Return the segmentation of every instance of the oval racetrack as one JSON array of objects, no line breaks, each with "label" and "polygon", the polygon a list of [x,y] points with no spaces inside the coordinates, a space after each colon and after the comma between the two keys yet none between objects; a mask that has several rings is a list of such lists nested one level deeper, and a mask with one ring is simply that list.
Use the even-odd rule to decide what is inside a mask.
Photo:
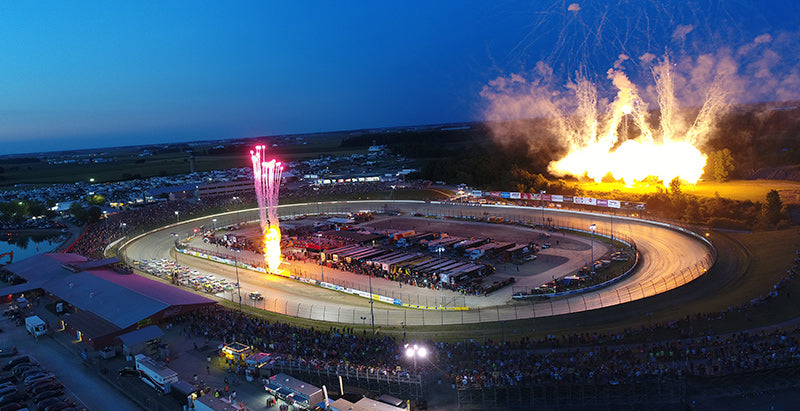
[{"label": "oval racetrack", "polygon": [[[633,239],[642,257],[638,266],[632,275],[602,289],[550,299],[512,303],[510,286],[488,296],[466,296],[462,299],[470,310],[422,310],[375,302],[373,311],[366,299],[279,277],[242,269],[237,270],[243,295],[250,291],[260,291],[266,298],[256,303],[245,299],[243,303],[286,315],[341,323],[364,324],[374,321],[377,326],[460,324],[533,318],[598,309],[647,297],[681,286],[706,272],[714,262],[714,249],[703,238],[664,224],[627,217],[528,207],[483,205],[479,206],[417,201],[352,201],[283,205],[279,206],[279,214],[283,216],[394,210],[407,214],[421,213],[428,216],[471,217],[499,216],[509,220],[539,223],[544,219],[552,219],[552,224],[587,231],[590,224],[596,224],[596,235],[609,235],[612,229],[616,238]],[[177,237],[187,234],[200,225],[211,227],[213,217],[218,227],[258,218],[257,209],[205,217],[174,224],[128,241],[121,250],[128,260],[175,258],[171,252]],[[182,255],[179,262],[201,271],[234,280],[237,274],[233,267]],[[375,277],[372,291],[386,295],[396,292],[397,283]],[[409,286],[401,288],[403,292],[418,292],[424,296],[440,292],[426,289],[410,290]],[[220,297],[238,300],[230,292]],[[447,291],[441,295],[446,295],[459,296],[455,292]]]}]

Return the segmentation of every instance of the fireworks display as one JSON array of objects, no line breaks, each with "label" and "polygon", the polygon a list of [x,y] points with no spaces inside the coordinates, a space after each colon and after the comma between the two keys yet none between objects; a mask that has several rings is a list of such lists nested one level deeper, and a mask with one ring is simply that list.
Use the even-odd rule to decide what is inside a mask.
[{"label": "fireworks display", "polygon": [[[657,122],[648,121],[649,111],[639,96],[636,88],[621,71],[609,71],[609,77],[618,91],[607,112],[600,114],[595,107],[596,91],[590,82],[580,79],[574,83],[575,95],[585,100],[579,102],[577,110],[558,119],[561,130],[568,130],[569,155],[550,164],[549,171],[556,175],[570,174],[578,177],[586,175],[598,182],[609,174],[630,184],[651,177],[656,177],[666,185],[676,177],[693,184],[701,177],[707,158],[697,147],[698,140],[708,132],[719,112],[725,105],[725,94],[720,87],[709,87],[705,99],[696,116],[686,119],[686,110],[679,110],[674,92],[673,77],[669,60],[666,56],[653,70],[659,118]],[[590,126],[577,128],[577,124]]]},{"label": "fireworks display", "polygon": [[501,120],[530,117],[546,118],[550,130],[566,148],[567,154],[549,164],[548,171],[557,176],[572,175],[578,177],[586,176],[598,182],[608,175],[630,184],[653,177],[667,185],[676,177],[688,183],[695,183],[701,177],[707,158],[698,148],[729,104],[726,87],[727,73],[722,64],[712,68],[715,72],[705,87],[704,96],[695,110],[679,106],[680,99],[676,96],[675,73],[667,55],[651,68],[653,83],[647,89],[652,103],[647,102],[637,87],[622,70],[613,69],[608,71],[607,78],[616,90],[611,99],[599,97],[598,85],[580,74],[560,90],[536,80],[530,81],[518,75],[495,80],[482,93],[492,104],[490,117]]},{"label": "fireworks display", "polygon": [[264,243],[264,256],[268,272],[277,274],[281,260],[281,253],[280,244],[281,236],[277,211],[280,184],[283,167],[281,163],[274,159],[265,162],[266,146],[258,145],[250,152],[253,168],[255,189],[258,205],[260,222]]}]

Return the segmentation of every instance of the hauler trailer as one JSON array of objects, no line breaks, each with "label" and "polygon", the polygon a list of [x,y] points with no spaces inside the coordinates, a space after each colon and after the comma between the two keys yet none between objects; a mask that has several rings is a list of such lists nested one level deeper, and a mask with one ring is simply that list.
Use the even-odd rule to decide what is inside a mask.
[{"label": "hauler trailer", "polygon": [[171,384],[178,382],[178,376],[176,372],[168,368],[163,364],[155,361],[148,357],[142,354],[135,355],[135,368],[140,371],[142,381],[159,391],[163,393],[169,393],[171,390]]},{"label": "hauler trailer", "polygon": [[35,316],[30,316],[25,319],[25,323],[28,333],[36,337],[46,334],[47,330],[47,325],[39,316],[33,315]]}]

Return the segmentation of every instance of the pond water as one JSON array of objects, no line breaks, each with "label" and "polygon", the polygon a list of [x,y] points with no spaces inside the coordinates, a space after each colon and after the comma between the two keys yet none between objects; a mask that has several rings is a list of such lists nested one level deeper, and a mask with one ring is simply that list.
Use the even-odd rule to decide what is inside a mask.
[{"label": "pond water", "polygon": [[[19,261],[37,254],[51,252],[66,240],[66,234],[47,234],[35,235],[8,233],[2,233],[0,236],[0,254],[4,254],[9,252],[13,252],[13,261]],[[9,256],[3,256],[0,260],[0,264],[5,264],[9,263]]]}]

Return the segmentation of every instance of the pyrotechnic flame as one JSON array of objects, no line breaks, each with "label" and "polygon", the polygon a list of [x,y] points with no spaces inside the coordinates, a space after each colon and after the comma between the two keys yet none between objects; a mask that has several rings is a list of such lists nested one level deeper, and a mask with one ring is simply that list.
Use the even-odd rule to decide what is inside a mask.
[{"label": "pyrotechnic flame", "polygon": [[259,208],[259,214],[261,227],[264,238],[264,257],[270,273],[277,273],[281,262],[280,238],[281,239],[277,209],[281,176],[283,168],[281,163],[276,160],[265,161],[261,158],[265,154],[266,146],[258,145],[250,152],[253,167],[255,190]]},{"label": "pyrotechnic flame", "polygon": [[279,227],[276,225],[267,229],[267,232],[264,236],[264,256],[270,273],[277,273],[280,265],[282,261],[280,245],[281,235]]},{"label": "pyrotechnic flame", "polygon": [[[557,137],[567,154],[549,164],[548,171],[555,176],[572,175],[579,178],[586,176],[598,181],[609,175],[628,184],[653,178],[667,186],[675,177],[689,183],[696,183],[701,176],[707,159],[698,149],[704,142],[720,116],[729,106],[731,95],[737,92],[736,64],[723,57],[715,65],[707,55],[698,57],[696,63],[685,59],[683,66],[673,64],[667,55],[655,63],[652,58],[646,61],[654,82],[645,87],[643,95],[623,71],[621,63],[606,73],[616,92],[610,98],[599,95],[606,87],[598,87],[589,76],[579,70],[575,78],[564,87],[553,84],[552,70],[543,63],[538,64],[531,80],[516,74],[492,80],[480,93],[491,103],[486,117],[497,122],[492,124],[497,137],[514,141],[518,135],[528,135],[530,149],[537,154],[548,155],[552,147],[548,134]],[[542,135],[539,128],[546,123],[550,133]],[[540,119],[535,122],[515,121],[522,119]]]},{"label": "pyrotechnic flame", "polygon": [[[598,182],[609,174],[616,179],[621,179],[629,184],[654,176],[666,186],[676,177],[693,184],[701,178],[707,157],[695,147],[700,137],[709,131],[717,114],[725,104],[726,96],[718,81],[710,87],[706,100],[692,124],[688,126],[678,112],[669,58],[665,57],[653,70],[658,101],[660,119],[658,128],[651,128],[647,119],[648,112],[639,103],[640,99],[635,87],[621,71],[609,70],[609,77],[618,90],[616,97],[609,105],[609,112],[601,119],[596,108],[596,88],[590,82],[580,78],[570,86],[578,99],[576,111],[556,120],[570,145],[568,154],[563,158],[550,164],[549,171],[555,175],[587,176]],[[637,128],[641,134],[634,139],[630,137],[633,126]],[[576,130],[575,125],[584,125],[580,130]]]}]

